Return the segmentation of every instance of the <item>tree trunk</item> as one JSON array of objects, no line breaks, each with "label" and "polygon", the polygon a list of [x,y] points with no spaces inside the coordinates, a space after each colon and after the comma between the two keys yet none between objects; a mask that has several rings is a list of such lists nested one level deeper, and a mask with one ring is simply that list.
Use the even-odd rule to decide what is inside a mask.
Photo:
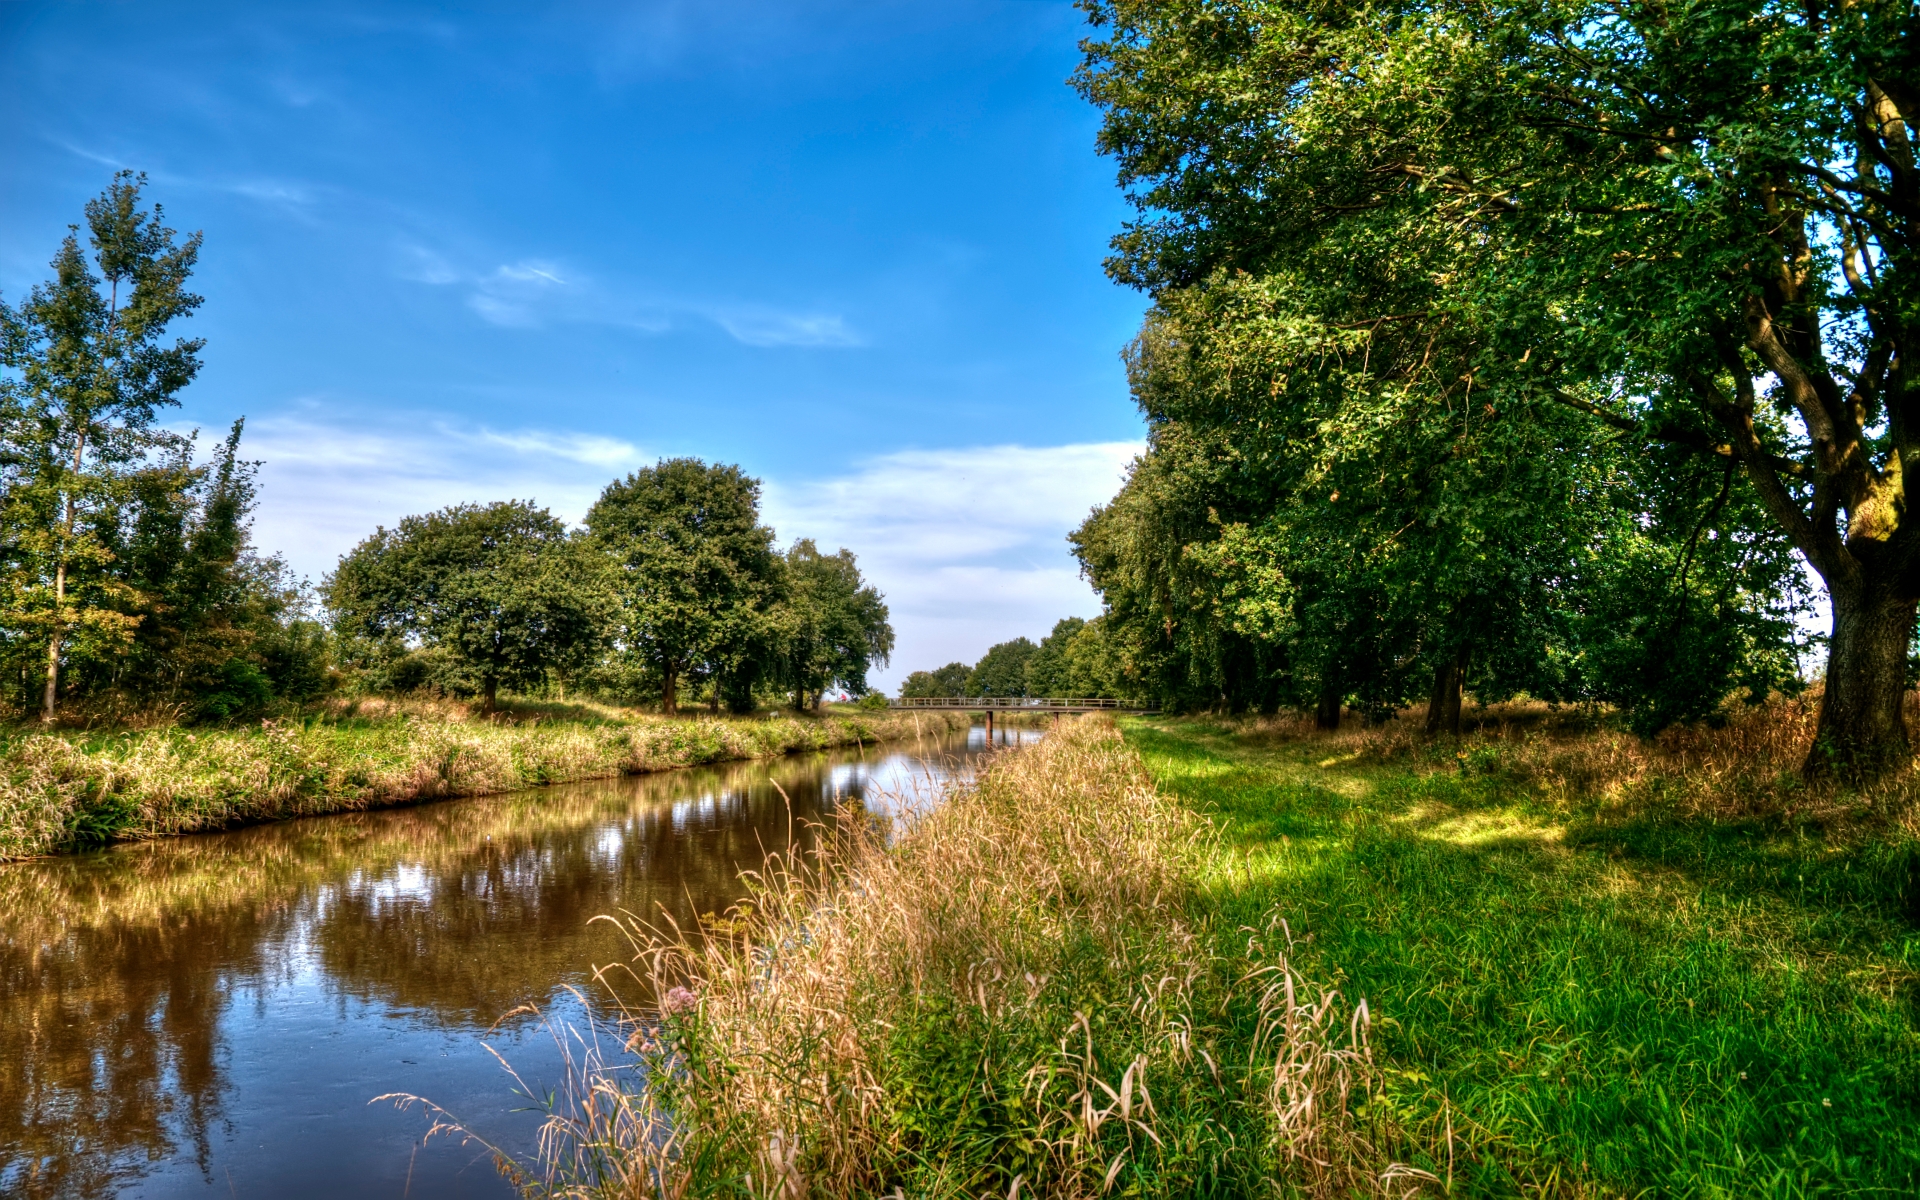
[{"label": "tree trunk", "polygon": [[1824,691],[1815,740],[1803,770],[1809,778],[1832,778],[1851,785],[1865,784],[1907,763],[1912,755],[1903,713],[1908,649],[1915,629],[1916,601],[1880,595],[1843,595],[1843,589],[1830,589],[1834,622]]},{"label": "tree trunk", "polygon": [[1330,681],[1323,682],[1316,712],[1316,723],[1319,728],[1325,730],[1336,730],[1341,722],[1343,696],[1337,684]]},{"label": "tree trunk", "polygon": [[1457,737],[1461,732],[1462,688],[1469,659],[1469,651],[1463,647],[1437,667],[1424,730],[1429,735],[1445,733]]},{"label": "tree trunk", "polygon": [[711,716],[719,716],[721,701],[721,674],[715,673],[710,680],[711,693],[709,704]]},{"label": "tree trunk", "polygon": [[55,603],[53,617],[53,627],[48,646],[44,703],[43,720],[50,724],[55,721],[60,651],[64,632],[61,621],[64,603],[65,565],[64,560],[56,565]]},{"label": "tree trunk", "polygon": [[670,716],[677,715],[677,672],[673,667],[669,666],[663,669],[663,691],[662,702],[663,714]]},{"label": "tree trunk", "polygon": [[483,680],[483,711],[490,714],[496,710],[498,689],[498,681],[496,677],[489,675]]}]

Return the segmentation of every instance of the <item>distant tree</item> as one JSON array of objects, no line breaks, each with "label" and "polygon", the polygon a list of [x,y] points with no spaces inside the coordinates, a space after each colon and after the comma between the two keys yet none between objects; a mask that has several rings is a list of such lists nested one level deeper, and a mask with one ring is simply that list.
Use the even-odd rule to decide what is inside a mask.
[{"label": "distant tree", "polygon": [[894,635],[882,595],[862,579],[853,553],[843,548],[833,555],[822,554],[811,539],[796,541],[785,556],[788,590],[778,618],[783,648],[783,676],[798,709],[817,706],[820,695],[828,686],[839,686],[858,696],[868,690],[867,673],[873,665],[884,665],[894,646]]},{"label": "distant tree", "polygon": [[1089,694],[1073,690],[1073,679],[1068,653],[1069,642],[1088,624],[1083,618],[1069,617],[1058,622],[1028,661],[1026,669],[1029,695],[1040,697],[1076,697]]},{"label": "distant tree", "polygon": [[324,584],[325,600],[340,632],[393,646],[426,646],[444,653],[492,710],[500,687],[538,684],[550,672],[584,665],[599,644],[610,606],[604,567],[580,538],[570,537],[560,521],[528,502],[462,505],[403,519],[395,530],[380,529],[348,554]]},{"label": "distant tree", "polygon": [[615,650],[660,675],[663,711],[676,713],[680,684],[694,673],[714,679],[717,694],[730,690],[737,697],[744,681],[750,698],[752,678],[772,656],[769,617],[780,588],[781,572],[771,530],[758,522],[759,482],[735,467],[686,458],[665,460],[608,486],[586,517],[595,544],[613,563],[617,610]]},{"label": "distant tree", "polygon": [[1131,698],[1140,691],[1128,678],[1125,662],[1103,616],[1087,622],[1068,639],[1063,655],[1066,665],[1068,696],[1087,698]]},{"label": "distant tree", "polygon": [[4,498],[0,511],[5,563],[0,579],[0,621],[17,642],[38,642],[44,660],[43,716],[54,719],[63,665],[70,659],[107,659],[126,652],[139,620],[132,588],[109,568],[115,557],[99,531],[120,526],[139,472],[153,453],[182,449],[184,438],[153,427],[158,409],[171,406],[199,369],[200,340],[166,340],[167,327],[202,303],[185,285],[198,257],[200,234],[177,243],[157,204],[149,212],[139,206],[144,177],[123,171],[85,210],[91,262],[74,226],[53,260],[54,280],[36,286],[18,306],[0,305],[0,421],[4,423]]},{"label": "distant tree", "polygon": [[902,685],[901,698],[926,698],[955,697],[964,695],[971,669],[966,663],[952,662],[934,671],[917,671],[910,674]]},{"label": "distant tree", "polygon": [[1028,695],[1027,664],[1039,649],[1030,639],[1021,637],[992,646],[971,672],[967,684],[967,694],[973,696],[1015,697]]}]

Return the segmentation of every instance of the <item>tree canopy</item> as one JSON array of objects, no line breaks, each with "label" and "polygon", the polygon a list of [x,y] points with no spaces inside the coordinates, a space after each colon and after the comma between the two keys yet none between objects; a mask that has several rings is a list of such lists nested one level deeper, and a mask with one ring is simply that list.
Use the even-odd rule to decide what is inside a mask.
[{"label": "tree canopy", "polygon": [[867,673],[873,666],[886,664],[896,641],[882,594],[863,580],[854,553],[844,548],[831,555],[822,554],[811,539],[798,539],[785,555],[786,595],[777,619],[781,644],[783,677],[798,709],[816,705],[825,688],[839,686],[856,695],[868,691]]},{"label": "tree canopy", "polygon": [[[1777,545],[1795,548],[1825,581],[1836,615],[1816,763],[1868,775],[1907,749],[1898,709],[1919,583],[1900,472],[1913,392],[1900,350],[1912,330],[1914,9],[1876,2],[1824,11],[1756,1],[1673,8],[1578,2],[1490,9],[1466,4],[1349,6],[1336,15],[1292,1],[1117,0],[1088,6],[1097,29],[1076,83],[1105,113],[1101,137],[1140,213],[1115,240],[1114,277],[1149,290],[1180,332],[1259,329],[1266,363],[1232,388],[1202,388],[1210,411],[1179,413],[1199,438],[1226,429],[1228,453],[1263,463],[1267,448],[1368,442],[1483,501],[1508,494],[1521,520],[1555,537],[1511,539],[1529,552],[1558,538],[1540,498],[1493,469],[1458,482],[1434,452],[1472,437],[1468,421],[1482,418],[1510,445],[1565,444],[1549,483],[1599,464],[1638,490],[1620,520],[1670,519],[1653,537],[1679,565],[1660,606],[1696,586],[1680,621],[1697,647],[1701,675],[1736,679],[1774,652],[1785,590]],[[1632,537],[1618,524],[1567,613],[1632,610],[1600,582],[1631,578]],[[1459,459],[1511,463],[1495,446],[1468,446]],[[1757,572],[1777,579],[1771,596],[1749,591]],[[1432,439],[1445,408],[1459,437]],[[1595,668],[1606,657],[1581,644],[1572,652]],[[1388,543],[1369,534],[1369,561]]]},{"label": "tree canopy", "polygon": [[759,522],[759,483],[737,468],[684,458],[663,461],[608,486],[585,519],[596,545],[613,563],[619,622],[613,645],[631,660],[658,675],[664,711],[676,712],[680,682],[692,675],[750,688],[769,656],[771,610],[783,587],[781,565],[773,548],[773,531]]},{"label": "tree canopy", "polygon": [[611,601],[605,571],[557,518],[528,502],[502,502],[486,505],[457,505],[427,515],[405,517],[394,530],[379,529],[347,555],[325,583],[324,594],[339,630],[388,647],[424,646],[448,655],[456,672],[493,707],[500,687],[539,683],[551,672],[585,666],[601,642]]}]

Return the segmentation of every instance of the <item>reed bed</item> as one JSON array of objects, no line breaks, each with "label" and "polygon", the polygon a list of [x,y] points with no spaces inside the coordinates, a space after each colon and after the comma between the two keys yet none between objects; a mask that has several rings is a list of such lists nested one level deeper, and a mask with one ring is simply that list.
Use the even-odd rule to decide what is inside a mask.
[{"label": "reed bed", "polygon": [[554,1102],[537,1162],[508,1168],[530,1194],[553,1197],[825,1196],[1394,1195],[1418,1191],[1433,1177],[1392,1162],[1404,1138],[1368,1101],[1378,1086],[1368,1010],[1295,970],[1291,935],[1277,911],[1242,929],[1217,929],[1199,879],[1214,848],[1208,824],[1158,792],[1108,717],[1061,722],[1041,744],[998,756],[981,776],[896,830],[844,825],[814,859],[769,861],[743,903],[692,928],[627,918],[636,954],[629,970],[601,976],[627,1003],[620,1031],[559,1031],[574,1054],[568,1087]]},{"label": "reed bed", "polygon": [[840,712],[821,717],[657,718],[557,705],[557,714],[535,709],[483,716],[461,706],[424,701],[370,702],[329,709],[298,719],[223,730],[170,727],[110,733],[18,733],[0,738],[0,862],[115,841],[151,838],[271,820],[365,809],[449,797],[482,795],[542,785],[899,739],[949,729],[964,716]]}]

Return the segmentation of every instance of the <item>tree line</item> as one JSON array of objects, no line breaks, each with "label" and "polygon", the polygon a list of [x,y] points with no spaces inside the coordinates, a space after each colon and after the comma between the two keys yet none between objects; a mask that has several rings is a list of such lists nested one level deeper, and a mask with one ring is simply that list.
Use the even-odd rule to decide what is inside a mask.
[{"label": "tree line", "polygon": [[953,662],[933,671],[913,671],[901,685],[902,698],[975,697],[1117,698],[1133,693],[1105,635],[1106,620],[1071,617],[1060,620],[1038,645],[1023,636],[992,646],[975,665]]},{"label": "tree line", "polygon": [[161,206],[142,207],[144,177],[122,171],[60,244],[49,278],[13,305],[0,300],[0,678],[14,709],[54,720],[67,705],[104,719],[167,708],[192,719],[247,717],[336,688],[439,691],[480,697],[490,708],[503,688],[659,703],[668,713],[696,694],[716,710],[746,711],[775,696],[811,708],[833,687],[864,694],[870,668],[887,660],[894,638],[883,596],[863,580],[851,551],[824,552],[804,538],[781,551],[759,516],[759,483],[735,467],[668,459],[609,485],[577,530],[527,501],[455,506],[380,529],[349,553],[315,593],[248,539],[259,465],[240,458],[241,421],[205,462],[195,458],[196,437],[158,424],[200,370],[203,341],[168,334],[203,302],[187,288],[202,241],[167,228]]},{"label": "tree line", "polygon": [[1424,698],[1432,726],[1455,727],[1463,687],[1482,700],[1518,694],[1619,706],[1641,731],[1714,716],[1730,693],[1754,699],[1796,687],[1806,564],[1834,609],[1818,733],[1807,770],[1865,780],[1911,757],[1902,713],[1920,592],[1920,526],[1906,518],[1904,467],[1916,409],[1914,216],[1920,197],[1911,126],[1920,109],[1920,15],[1904,0],[1835,6],[1732,0],[1679,8],[1579,0],[1532,5],[1350,3],[1336,12],[1295,0],[1088,0],[1092,29],[1074,85],[1102,111],[1101,146],[1137,212],[1114,239],[1108,272],[1153,300],[1126,364],[1150,439],[1121,492],[1077,530],[1072,544],[1104,602],[1103,629],[1128,685],[1173,706],[1308,707],[1332,724],[1346,708],[1377,716]]}]

